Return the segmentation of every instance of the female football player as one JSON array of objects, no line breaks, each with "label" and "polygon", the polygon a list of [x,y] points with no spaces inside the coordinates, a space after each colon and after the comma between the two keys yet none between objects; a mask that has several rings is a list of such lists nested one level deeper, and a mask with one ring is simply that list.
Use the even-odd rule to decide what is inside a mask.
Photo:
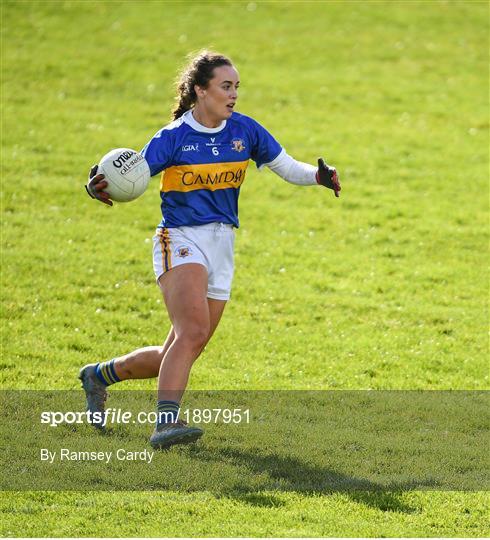
[{"label": "female football player", "polygon": [[[192,366],[212,336],[221,318],[230,294],[233,271],[234,228],[239,227],[237,198],[251,158],[259,168],[266,166],[290,183],[301,185],[320,185],[332,189],[338,198],[341,189],[336,170],[319,159],[317,167],[294,160],[264,127],[252,118],[236,112],[240,75],[231,60],[220,54],[204,51],[194,57],[181,75],[173,121],[158,131],[142,151],[153,175],[162,173],[160,187],[162,218],[154,237],[153,263],[156,280],[161,290],[172,326],[163,346],[146,347],[108,361],[85,366],[79,372],[90,412],[103,411],[107,386],[123,380],[158,377],[158,421],[150,440],[153,447],[164,448],[175,444],[195,441],[204,433],[201,429],[187,425],[178,418],[179,408]],[[86,189],[91,197],[111,206],[112,202],[105,190],[107,183],[94,165]]]}]

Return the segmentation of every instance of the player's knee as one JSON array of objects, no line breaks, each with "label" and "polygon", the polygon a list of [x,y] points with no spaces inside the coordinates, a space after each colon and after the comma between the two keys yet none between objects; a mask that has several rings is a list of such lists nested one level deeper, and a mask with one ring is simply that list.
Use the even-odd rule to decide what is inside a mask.
[{"label": "player's knee", "polygon": [[189,325],[181,331],[177,337],[185,346],[193,350],[199,351],[206,345],[207,341],[210,331],[209,324],[193,324]]}]

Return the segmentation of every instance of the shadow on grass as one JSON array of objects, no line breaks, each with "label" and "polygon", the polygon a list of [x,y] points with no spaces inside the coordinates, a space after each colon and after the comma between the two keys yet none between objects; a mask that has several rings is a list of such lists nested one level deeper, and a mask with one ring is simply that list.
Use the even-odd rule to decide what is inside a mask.
[{"label": "shadow on grass", "polygon": [[[428,481],[414,482],[390,483],[388,486],[336,472],[328,468],[310,464],[293,457],[283,457],[276,454],[262,455],[258,452],[228,447],[210,450],[197,446],[188,449],[190,457],[206,462],[226,462],[236,465],[238,470],[244,467],[262,478],[267,477],[268,481],[261,484],[260,490],[273,490],[300,493],[307,495],[321,495],[337,493],[343,493],[356,502],[384,511],[407,513],[415,513],[417,509],[406,504],[399,499],[401,493],[419,488],[427,489]],[[278,507],[284,504],[280,498],[258,492],[250,493],[250,483],[238,480],[232,489],[226,488],[216,495],[230,497],[256,507]],[[438,487],[433,485],[433,489]]]}]

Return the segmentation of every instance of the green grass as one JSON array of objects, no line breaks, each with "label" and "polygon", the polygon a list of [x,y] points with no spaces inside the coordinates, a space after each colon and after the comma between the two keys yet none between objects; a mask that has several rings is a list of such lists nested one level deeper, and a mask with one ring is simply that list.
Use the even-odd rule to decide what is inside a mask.
[{"label": "green grass", "polygon": [[[319,495],[333,492],[439,490],[482,491],[490,487],[487,471],[490,465],[488,424],[489,396],[479,392],[350,391],[334,392],[277,391],[187,392],[182,417],[206,430],[205,443],[163,452],[154,452],[147,445],[149,423],[136,415],[154,411],[155,392],[114,392],[110,398],[110,411],[120,410],[126,413],[126,422],[109,419],[106,433],[100,433],[82,420],[63,422],[57,412],[57,423],[40,422],[42,411],[80,411],[85,403],[81,391],[9,391],[2,394],[2,416],[17,419],[1,425],[0,466],[10,474],[2,483],[5,490],[179,490],[187,492],[206,491],[222,496],[241,496],[259,491],[293,492]],[[79,452],[99,452],[99,459],[77,458]],[[211,421],[211,413],[215,419],[219,410],[220,420]],[[236,413],[232,422],[230,410]]]},{"label": "green grass", "polygon": [[361,493],[355,498],[336,493],[326,496],[309,496],[293,493],[257,493],[234,497],[217,497],[207,493],[184,494],[180,492],[148,493],[121,492],[115,493],[75,493],[31,492],[19,494],[4,502],[4,508],[9,513],[10,527],[4,526],[3,534],[33,536],[46,532],[55,537],[77,536],[146,537],[162,536],[177,537],[187,536],[206,537],[247,535],[252,537],[275,536],[289,537],[318,536],[402,537],[409,535],[418,537],[437,536],[451,537],[457,534],[474,537],[487,535],[482,527],[488,507],[487,495],[476,493],[470,496],[460,493],[402,493],[395,505],[388,494],[368,495]]},{"label": "green grass", "polygon": [[[320,154],[339,169],[344,186],[340,200],[316,188],[295,188],[266,171],[259,174],[250,166],[241,196],[233,296],[218,331],[192,372],[191,389],[460,389],[488,389],[488,4],[484,2],[155,2],[3,2],[2,8],[2,351],[0,383],[4,389],[75,389],[77,369],[86,362],[163,341],[169,323],[153,280],[150,239],[159,220],[158,181],[137,202],[108,209],[89,200],[82,189],[87,170],[109,149],[120,146],[139,148],[169,119],[175,74],[189,51],[210,46],[232,56],[241,74],[239,110],[262,122],[294,157],[313,163]],[[68,536],[487,536],[488,494],[455,492],[344,493],[316,494],[273,491],[242,493],[194,492],[11,492],[1,504],[6,515],[2,535]],[[124,389],[153,389],[154,380],[121,384]]]}]

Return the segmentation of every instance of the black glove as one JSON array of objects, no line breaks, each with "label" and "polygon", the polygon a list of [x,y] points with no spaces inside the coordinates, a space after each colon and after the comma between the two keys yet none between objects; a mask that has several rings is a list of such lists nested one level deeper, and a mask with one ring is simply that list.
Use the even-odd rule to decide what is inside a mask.
[{"label": "black glove", "polygon": [[318,158],[318,170],[316,174],[316,179],[318,184],[322,185],[334,191],[336,197],[339,197],[339,193],[341,190],[338,173],[335,168],[327,165],[323,159],[324,158]]},{"label": "black glove", "polygon": [[92,167],[89,173],[88,182],[85,186],[86,191],[90,197],[96,199],[105,204],[112,206],[113,204],[108,193],[104,192],[103,189],[107,187],[108,183],[104,180],[105,176],[102,174],[97,174],[98,166],[96,163]]}]

